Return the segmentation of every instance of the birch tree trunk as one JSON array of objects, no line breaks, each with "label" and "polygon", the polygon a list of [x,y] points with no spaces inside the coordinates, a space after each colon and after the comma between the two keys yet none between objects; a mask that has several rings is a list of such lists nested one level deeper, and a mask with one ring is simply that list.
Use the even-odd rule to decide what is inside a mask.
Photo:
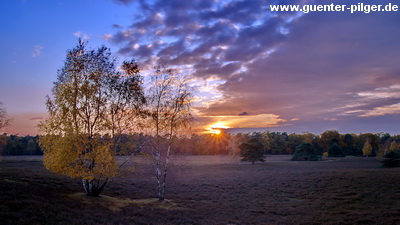
[{"label": "birch tree trunk", "polygon": [[172,139],[177,130],[187,125],[192,118],[190,113],[192,97],[191,90],[189,86],[189,81],[188,77],[180,76],[173,73],[173,70],[163,67],[157,67],[155,74],[151,76],[151,80],[152,84],[149,90],[149,110],[150,125],[155,129],[156,148],[154,153],[156,160],[156,171],[158,194],[159,201],[164,201],[165,199],[166,184],[169,165],[169,159],[172,149]]}]

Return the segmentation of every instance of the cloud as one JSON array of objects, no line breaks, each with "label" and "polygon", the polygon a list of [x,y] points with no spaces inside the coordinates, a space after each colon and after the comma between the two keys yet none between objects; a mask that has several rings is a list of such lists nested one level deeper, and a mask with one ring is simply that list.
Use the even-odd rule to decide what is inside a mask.
[{"label": "cloud", "polygon": [[[210,86],[205,85],[201,92],[219,93],[217,99],[203,98],[206,102],[197,108],[202,116],[236,116],[244,112],[254,115],[274,115],[283,120],[296,124],[318,121],[322,124],[333,125],[329,121],[349,121],[366,113],[399,103],[400,67],[398,60],[400,49],[400,31],[397,27],[400,15],[387,13],[356,14],[344,13],[310,13],[306,14],[288,13],[269,13],[267,7],[268,1],[187,1],[173,0],[166,2],[156,1],[139,1],[140,14],[136,15],[130,24],[118,27],[110,41],[121,47],[118,53],[129,56],[133,56],[143,65],[164,64],[191,68],[190,72],[199,79],[217,78],[220,82]],[[249,127],[257,123],[243,120]],[[290,4],[303,3],[308,1],[295,1]],[[343,2],[336,0],[335,5]]]},{"label": "cloud", "polygon": [[84,40],[86,40],[90,39],[90,36],[80,31],[77,31],[73,33],[73,36],[80,38]]},{"label": "cloud", "polygon": [[32,57],[35,57],[33,58],[41,56],[42,52],[42,50],[44,47],[40,45],[35,45],[34,48],[34,52],[32,53]]},{"label": "cloud", "polygon": [[35,121],[41,121],[45,118],[41,117],[33,117],[28,120]]},{"label": "cloud", "polygon": [[260,114],[258,115],[240,115],[232,116],[228,115],[210,116],[206,116],[198,117],[196,122],[200,124],[208,130],[215,128],[238,128],[247,127],[256,128],[275,127],[279,125],[284,125],[287,121],[278,117],[278,115],[268,114]]},{"label": "cloud", "polygon": [[102,38],[107,41],[112,39],[113,35],[111,34],[105,34],[101,36],[103,37]]},{"label": "cloud", "polygon": [[125,5],[129,5],[131,3],[135,1],[133,0],[112,0],[115,2]]},{"label": "cloud", "polygon": [[382,106],[376,107],[371,110],[368,111],[361,115],[359,116],[363,117],[380,116],[382,116],[390,114],[400,114],[400,103],[397,103],[397,104]]},{"label": "cloud", "polygon": [[375,90],[371,91],[366,91],[357,93],[358,96],[363,97],[369,99],[380,99],[395,98],[400,99],[400,84],[396,84],[398,85],[393,85],[388,87],[376,88]]}]

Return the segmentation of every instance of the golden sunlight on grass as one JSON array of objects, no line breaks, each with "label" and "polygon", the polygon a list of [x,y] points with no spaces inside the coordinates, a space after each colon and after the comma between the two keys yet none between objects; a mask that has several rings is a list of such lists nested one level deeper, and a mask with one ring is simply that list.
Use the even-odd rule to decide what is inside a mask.
[{"label": "golden sunlight on grass", "polygon": [[167,199],[162,202],[160,202],[157,198],[139,199],[120,198],[103,195],[100,195],[100,197],[89,197],[82,193],[77,193],[69,195],[69,196],[87,204],[99,204],[108,209],[112,211],[119,211],[123,208],[131,204],[134,204],[140,207],[150,206],[155,208],[159,208],[167,210],[181,210],[185,208],[180,207],[175,203],[171,200],[167,200]]}]

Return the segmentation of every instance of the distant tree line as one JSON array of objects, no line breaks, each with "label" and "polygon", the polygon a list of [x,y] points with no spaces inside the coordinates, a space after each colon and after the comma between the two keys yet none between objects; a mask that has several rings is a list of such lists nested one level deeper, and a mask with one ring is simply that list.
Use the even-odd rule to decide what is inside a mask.
[{"label": "distant tree line", "polygon": [[38,143],[39,136],[24,136],[10,135],[4,134],[0,136],[0,154],[3,155],[41,155],[44,153],[43,152],[39,146]]},{"label": "distant tree line", "polygon": [[[400,150],[400,135],[391,135],[387,133],[370,133],[352,134],[354,133],[341,134],[335,130],[329,130],[319,135],[306,132],[300,134],[281,132],[266,132],[230,134],[226,133],[214,134],[193,134],[190,136],[174,136],[171,141],[174,146],[174,154],[187,155],[240,155],[241,149],[241,145],[250,141],[259,148],[261,148],[264,155],[275,154],[294,154],[297,147],[305,143],[311,145],[317,154],[332,157],[355,156],[377,156],[381,157],[391,151]],[[38,144],[38,136],[20,136],[3,134],[0,138],[0,149],[2,155],[41,155],[43,153]],[[136,133],[132,134],[121,134],[112,138],[117,139],[115,147],[115,155],[129,155],[136,151],[139,146],[153,137],[142,133]]]},{"label": "distant tree line", "polygon": [[268,132],[248,134],[238,134],[243,141],[256,137],[262,145],[266,154],[291,154],[295,153],[297,147],[303,144],[310,144],[317,154],[333,157],[354,156],[377,156],[381,157],[390,151],[396,150],[400,150],[400,135],[391,136],[389,133],[366,133],[356,134],[352,133],[342,134],[335,130],[327,130],[320,135],[316,135],[311,133],[306,132],[299,134],[292,133],[288,135],[286,132]]}]

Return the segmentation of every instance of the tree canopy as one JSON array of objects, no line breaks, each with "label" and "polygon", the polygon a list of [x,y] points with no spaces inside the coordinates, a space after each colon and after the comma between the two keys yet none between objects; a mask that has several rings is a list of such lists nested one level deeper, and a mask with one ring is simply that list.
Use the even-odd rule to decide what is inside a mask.
[{"label": "tree canopy", "polygon": [[292,160],[299,161],[316,161],[320,159],[320,155],[318,154],[317,153],[314,147],[311,143],[303,143],[296,147],[296,150]]},{"label": "tree canopy", "polygon": [[241,152],[240,156],[242,157],[241,161],[248,161],[252,163],[253,164],[257,161],[265,162],[263,161],[265,161],[263,145],[262,144],[257,138],[253,137],[248,140],[240,145]]},{"label": "tree canopy", "polygon": [[133,62],[124,62],[121,72],[116,69],[115,61],[109,49],[103,46],[94,50],[88,49],[83,41],[80,40],[76,47],[68,51],[64,65],[58,72],[57,80],[52,90],[52,98],[47,96],[47,107],[50,117],[39,125],[41,134],[40,139],[40,145],[44,152],[44,164],[49,170],[75,178],[82,178],[84,188],[87,195],[98,196],[110,178],[116,175],[117,168],[113,148],[113,138],[133,121],[123,121],[123,118],[132,118],[136,111],[137,105],[144,101],[142,91],[139,71]]}]

